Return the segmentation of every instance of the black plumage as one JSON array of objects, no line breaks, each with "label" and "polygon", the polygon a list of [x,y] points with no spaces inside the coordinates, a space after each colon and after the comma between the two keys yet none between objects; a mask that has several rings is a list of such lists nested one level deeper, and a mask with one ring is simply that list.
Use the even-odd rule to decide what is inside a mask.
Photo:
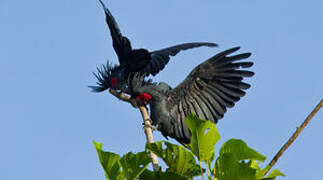
[{"label": "black plumage", "polygon": [[90,86],[94,92],[100,92],[105,90],[109,88],[119,89],[124,90],[125,80],[134,74],[138,72],[143,74],[150,75],[150,74],[154,76],[163,69],[170,60],[170,56],[174,56],[182,50],[185,50],[203,46],[214,47],[218,45],[214,43],[204,42],[200,42],[186,43],[177,45],[159,50],[154,51],[150,52],[147,50],[142,48],[140,49],[133,49],[130,42],[128,38],[122,35],[116,21],[109,10],[105,6],[103,2],[99,0],[103,7],[106,17],[106,22],[109,28],[111,35],[113,43],[113,47],[118,57],[120,65],[112,66],[108,64],[100,69],[98,69],[98,73],[95,75],[98,80],[98,86]]},{"label": "black plumage", "polygon": [[249,57],[252,53],[246,53],[235,55],[230,55],[238,50],[239,46],[217,54],[193,69],[183,82],[173,89],[165,83],[161,83],[157,84],[144,81],[144,76],[136,75],[133,79],[129,81],[129,88],[133,95],[139,96],[145,93],[151,95],[151,99],[149,102],[151,119],[158,130],[166,137],[168,136],[174,138],[181,143],[185,144],[190,142],[191,134],[186,124],[185,119],[190,113],[194,113],[199,117],[216,123],[225,115],[227,108],[233,107],[238,100],[245,95],[245,90],[251,86],[243,81],[244,78],[254,76],[253,72],[241,69],[252,67],[253,62],[240,61]]}]

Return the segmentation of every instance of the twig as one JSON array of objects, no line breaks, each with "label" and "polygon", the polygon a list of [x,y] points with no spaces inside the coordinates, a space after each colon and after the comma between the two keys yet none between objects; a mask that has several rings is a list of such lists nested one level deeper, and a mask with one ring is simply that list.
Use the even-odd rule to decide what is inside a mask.
[{"label": "twig", "polygon": [[[144,122],[144,131],[146,136],[147,142],[148,143],[154,143],[152,132],[152,128],[151,121],[148,114],[147,108],[144,106],[139,106],[140,111]],[[138,107],[137,105],[137,101],[128,96],[123,93],[119,93],[114,90],[110,89],[110,93],[119,99],[126,102],[131,103],[133,107]],[[155,171],[159,171],[160,169],[159,162],[158,164],[158,159],[157,155],[152,152],[150,152],[150,156],[152,160],[153,170]]]},{"label": "twig", "polygon": [[205,180],[203,170],[201,163],[201,161],[199,161],[199,163],[201,174],[203,180]]},{"label": "twig", "polygon": [[279,151],[274,157],[268,165],[267,167],[270,167],[265,171],[264,175],[266,175],[275,164],[282,155],[296,139],[301,132],[302,132],[309,122],[319,110],[323,105],[323,99],[321,99],[321,100],[318,104],[308,116],[301,125],[300,127],[297,127],[297,129],[294,133],[289,139],[282,147]]}]

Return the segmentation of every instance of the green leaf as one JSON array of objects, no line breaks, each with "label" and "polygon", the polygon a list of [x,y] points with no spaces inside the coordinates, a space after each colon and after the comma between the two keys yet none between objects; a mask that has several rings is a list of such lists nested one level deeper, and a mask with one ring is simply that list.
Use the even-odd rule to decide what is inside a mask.
[{"label": "green leaf", "polygon": [[257,160],[263,162],[265,161],[266,157],[254,150],[249,147],[246,143],[241,140],[235,139],[231,139],[224,143],[220,150],[220,156],[226,153],[231,153],[235,155],[238,159],[239,160]]},{"label": "green leaf", "polygon": [[280,176],[286,176],[284,174],[277,169],[275,169],[272,171],[271,172],[268,176],[265,177],[268,178],[274,178]]},{"label": "green leaf", "polygon": [[256,176],[260,179],[264,178],[265,174],[265,172],[267,172],[270,168],[271,167],[267,165],[264,169],[260,169],[260,167],[257,171]]},{"label": "green leaf", "polygon": [[99,158],[101,164],[105,171],[106,175],[107,178],[113,180],[119,179],[117,178],[120,174],[120,167],[119,163],[120,157],[119,155],[111,152],[106,152],[102,150],[102,144],[97,142],[93,141],[93,143],[97,151]]},{"label": "green leaf", "polygon": [[257,173],[257,177],[262,180],[274,180],[276,177],[281,176],[285,176],[284,174],[277,169],[275,169],[272,171],[271,172],[268,176],[264,177],[264,173],[271,167],[267,166],[266,167],[258,172]]},{"label": "green leaf", "polygon": [[272,170],[270,174],[268,176],[264,177],[265,176],[265,172],[267,172],[270,168],[271,167],[267,165],[264,169],[259,169],[257,172],[257,177],[260,179],[267,180],[274,179],[279,176],[285,176],[284,174],[277,169]]},{"label": "green leaf", "polygon": [[147,143],[146,146],[146,150],[147,148],[150,152],[151,151],[159,157],[163,159],[165,161],[164,159],[166,158],[165,156],[167,155],[163,152],[165,151],[163,148],[163,142],[165,141],[156,141],[158,142],[151,143]]},{"label": "green leaf", "polygon": [[136,154],[129,152],[120,159],[120,162],[123,170],[123,174],[124,174],[126,179],[128,180],[132,180],[138,178],[141,173],[146,169],[148,165],[151,161],[150,157],[148,152],[140,152]]},{"label": "green leaf", "polygon": [[[163,160],[169,168],[168,169],[169,172],[172,172],[182,176],[189,177],[193,177],[199,175],[200,175],[200,169],[196,162],[194,157],[192,153],[185,148],[181,146],[162,141],[158,141],[160,142],[151,143],[146,145],[146,148],[154,153],[158,156],[163,159]],[[166,145],[166,148],[163,148],[163,144]]]},{"label": "green leaf", "polygon": [[[115,178],[114,176],[113,180],[124,180],[125,178],[125,177],[122,171],[120,171],[120,172]],[[106,178],[109,180],[110,180],[110,179],[107,175],[106,173]],[[111,179],[111,180],[112,180],[112,179]]]},{"label": "green leaf", "polygon": [[239,160],[234,154],[230,153],[226,153],[221,155],[220,155],[216,161],[215,166],[215,173],[218,180],[257,180],[256,174],[256,170],[251,167],[250,168],[250,163],[246,163],[242,161]]},{"label": "green leaf", "polygon": [[220,138],[220,136],[214,123],[205,120],[199,119],[196,115],[192,114],[187,117],[186,120],[187,125],[190,130],[192,135],[191,139],[191,143],[189,145],[192,152],[196,155],[199,160],[199,161],[210,162],[213,160],[214,156],[214,147]]},{"label": "green leaf", "polygon": [[250,160],[249,164],[250,162],[250,167],[257,170],[257,171],[260,170],[259,163],[259,161],[254,160]]},{"label": "green leaf", "polygon": [[160,171],[154,172],[151,171],[147,169],[140,175],[139,179],[142,180],[186,180],[187,178],[169,171],[165,172]]}]

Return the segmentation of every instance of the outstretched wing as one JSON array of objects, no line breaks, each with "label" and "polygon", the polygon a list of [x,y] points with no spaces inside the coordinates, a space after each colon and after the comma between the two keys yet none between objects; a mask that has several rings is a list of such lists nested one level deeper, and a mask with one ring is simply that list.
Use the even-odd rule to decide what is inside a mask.
[{"label": "outstretched wing", "polygon": [[240,68],[248,68],[252,66],[254,62],[237,62],[249,57],[252,53],[245,53],[231,56],[227,56],[238,50],[240,47],[235,47],[218,54],[196,67],[188,76],[185,80],[174,89],[167,94],[169,99],[168,106],[172,116],[179,120],[182,127],[175,128],[180,131],[181,137],[191,137],[185,122],[185,117],[189,115],[192,111],[194,113],[203,119],[209,120],[215,123],[222,118],[227,108],[233,107],[235,102],[239,101],[241,97],[245,95],[244,90],[250,88],[249,84],[242,82],[244,77],[250,77],[254,75],[253,72],[245,70],[237,70]]},{"label": "outstretched wing", "polygon": [[120,65],[122,65],[127,62],[125,62],[127,57],[128,57],[132,50],[131,44],[128,38],[122,35],[116,21],[109,10],[110,9],[107,9],[103,2],[100,0],[99,0],[104,10],[106,17],[106,21],[110,30],[111,35],[112,37],[114,50],[115,50],[117,55],[119,59]]},{"label": "outstretched wing", "polygon": [[218,45],[214,43],[202,42],[194,42],[192,43],[186,43],[177,45],[163,49],[151,52],[150,54],[150,58],[151,58],[147,65],[146,64],[142,71],[142,72],[148,74],[146,75],[151,74],[154,76],[160,71],[164,68],[169,61],[170,60],[170,56],[174,56],[180,52],[180,51],[194,48],[203,46],[214,47]]}]

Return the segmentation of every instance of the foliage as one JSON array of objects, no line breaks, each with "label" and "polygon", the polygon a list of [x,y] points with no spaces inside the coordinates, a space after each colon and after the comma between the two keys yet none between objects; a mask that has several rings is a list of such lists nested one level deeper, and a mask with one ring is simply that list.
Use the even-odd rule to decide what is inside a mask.
[{"label": "foliage", "polygon": [[193,154],[197,157],[199,161],[210,162],[214,159],[214,148],[215,144],[219,141],[220,137],[220,136],[214,123],[207,121],[199,119],[196,115],[191,115],[186,118],[186,123],[192,134],[191,141],[189,145],[190,148]]},{"label": "foliage", "polygon": [[[158,142],[152,143],[146,145],[146,148],[154,153],[164,161],[168,167],[167,171],[170,172],[186,177],[193,177],[199,175],[200,175],[200,169],[192,153],[184,148],[183,146],[177,145],[172,144],[167,142],[160,141]],[[163,148],[163,144],[166,145],[166,148]]]},{"label": "foliage", "polygon": [[[199,119],[196,115],[191,115],[186,118],[187,124],[192,134],[191,143],[186,146],[189,148],[163,141],[147,144],[145,151],[134,154],[130,152],[121,157],[117,154],[103,151],[101,143],[94,142],[95,147],[99,156],[100,162],[106,174],[107,180],[119,180],[124,179],[131,180],[135,179],[150,180],[181,180],[192,179],[198,176],[206,177],[210,180],[274,180],[277,176],[286,176],[275,168],[267,177],[264,173],[269,167],[268,166],[263,169],[259,168],[259,163],[265,161],[266,157],[249,147],[244,141],[237,139],[232,139],[224,143],[220,149],[219,154],[215,160],[215,151],[214,147],[219,140],[220,136],[215,125],[209,121]],[[148,151],[154,152],[160,158],[164,161],[168,168],[164,171],[154,172],[146,168],[151,161]],[[206,169],[203,169],[202,163],[205,164]]]}]

